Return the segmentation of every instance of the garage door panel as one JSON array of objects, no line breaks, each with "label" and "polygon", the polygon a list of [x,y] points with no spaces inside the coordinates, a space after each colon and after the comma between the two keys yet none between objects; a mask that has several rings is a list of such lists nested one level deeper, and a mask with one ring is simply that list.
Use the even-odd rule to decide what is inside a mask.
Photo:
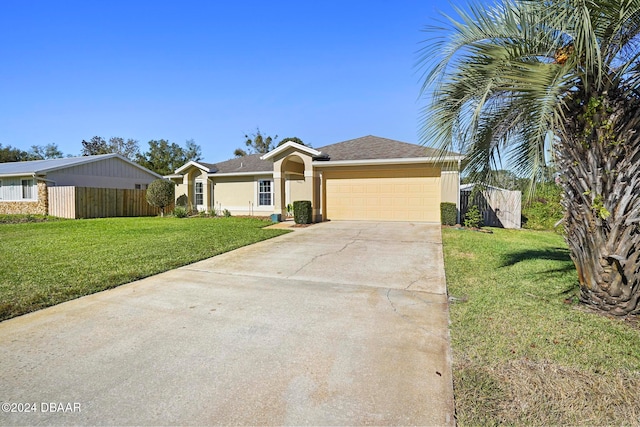
[{"label": "garage door panel", "polygon": [[395,174],[391,171],[387,171],[383,177],[377,176],[370,172],[355,172],[348,174],[342,172],[338,179],[328,174],[325,184],[327,218],[337,220],[380,220],[403,221],[439,221],[440,187],[440,178],[431,176],[417,176],[418,172],[403,170]]},{"label": "garage door panel", "polygon": [[408,210],[416,210],[414,209],[410,209],[413,208],[421,208],[425,207],[424,199],[420,198],[409,198],[408,201]]}]

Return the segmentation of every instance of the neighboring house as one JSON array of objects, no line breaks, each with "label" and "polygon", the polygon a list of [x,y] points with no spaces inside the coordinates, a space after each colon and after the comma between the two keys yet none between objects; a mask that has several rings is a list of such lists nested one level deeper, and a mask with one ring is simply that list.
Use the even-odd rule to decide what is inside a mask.
[{"label": "neighboring house", "polygon": [[440,222],[440,202],[459,203],[459,172],[462,156],[456,153],[446,153],[443,157],[437,150],[413,144],[372,136],[367,136],[314,149],[290,141],[265,154],[254,154],[217,163],[189,162],[167,177],[177,183],[176,204],[188,205],[199,210],[222,212],[226,209],[234,215],[254,215],[267,216],[273,214],[285,215],[287,205],[298,200],[312,201],[313,220],[376,220]]},{"label": "neighboring house", "polygon": [[0,214],[49,214],[48,188],[56,186],[68,186],[117,189],[145,189],[149,183],[161,176],[133,162],[118,154],[106,154],[102,155],[29,161],[0,163]]},{"label": "neighboring house", "polygon": [[461,216],[465,215],[470,206],[477,205],[483,218],[483,225],[493,227],[512,228],[521,229],[521,192],[508,190],[492,186],[484,186],[482,191],[476,196],[475,200],[469,200],[472,192],[476,184],[465,184],[460,186],[461,198],[460,208]]}]

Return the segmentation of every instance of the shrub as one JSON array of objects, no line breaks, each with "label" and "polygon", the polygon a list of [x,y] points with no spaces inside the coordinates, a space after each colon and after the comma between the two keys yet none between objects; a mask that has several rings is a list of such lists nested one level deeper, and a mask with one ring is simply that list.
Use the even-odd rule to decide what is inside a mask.
[{"label": "shrub", "polygon": [[63,219],[46,215],[18,214],[0,214],[0,224],[28,223],[37,222],[43,222],[58,221]]},{"label": "shrub", "polygon": [[227,209],[224,209],[223,213],[224,217],[230,217],[232,216],[231,212]]},{"label": "shrub", "polygon": [[480,228],[482,224],[482,216],[477,205],[472,205],[467,211],[465,215],[464,226],[471,228]]},{"label": "shrub", "polygon": [[[535,193],[531,200],[523,204],[522,212],[524,228],[539,230],[551,230],[558,221],[562,219],[564,212],[560,203],[562,191],[560,187],[552,183],[545,183],[537,186]],[[562,227],[555,228],[555,232],[562,232]]]},{"label": "shrub", "polygon": [[456,224],[457,220],[457,208],[455,203],[447,202],[442,202],[440,205],[441,219],[441,223],[444,225],[452,226]]},{"label": "shrub", "polygon": [[312,219],[312,206],[311,201],[293,201],[294,222],[297,224],[310,224]]},{"label": "shrub", "polygon": [[174,216],[178,218],[184,218],[188,216],[188,211],[186,207],[182,206],[176,206],[174,209]]},{"label": "shrub", "polygon": [[153,206],[161,208],[161,216],[164,216],[165,208],[169,206],[173,203],[175,195],[175,184],[169,180],[163,179],[157,179],[150,183],[146,191],[146,198],[148,203]]}]

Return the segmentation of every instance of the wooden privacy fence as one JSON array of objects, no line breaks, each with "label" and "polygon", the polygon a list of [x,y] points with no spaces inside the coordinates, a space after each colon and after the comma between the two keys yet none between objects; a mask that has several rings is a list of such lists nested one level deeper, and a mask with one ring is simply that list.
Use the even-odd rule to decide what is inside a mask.
[{"label": "wooden privacy fence", "polygon": [[146,199],[146,190],[99,188],[64,186],[48,188],[48,209],[49,215],[58,217],[75,219],[86,218],[152,216],[160,215],[160,209],[149,205]]},{"label": "wooden privacy fence", "polygon": [[462,190],[460,194],[460,203],[461,221],[472,204],[477,205],[483,217],[483,225],[492,227],[515,228],[521,228],[521,191],[511,191],[494,187],[488,187],[477,194],[475,200],[470,200],[471,192],[471,188]]}]

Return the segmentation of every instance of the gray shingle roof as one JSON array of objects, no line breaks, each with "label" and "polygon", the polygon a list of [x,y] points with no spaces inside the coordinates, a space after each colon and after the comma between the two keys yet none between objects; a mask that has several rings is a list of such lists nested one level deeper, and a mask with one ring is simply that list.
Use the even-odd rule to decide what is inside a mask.
[{"label": "gray shingle roof", "polygon": [[[364,137],[349,140],[315,149],[330,157],[328,162],[335,161],[364,160],[397,159],[435,157],[442,155],[439,150],[414,144],[369,135]],[[253,154],[217,163],[196,162],[210,169],[214,173],[270,172],[274,170],[272,160],[260,160],[261,154]],[[457,156],[457,153],[447,152],[447,156]]]},{"label": "gray shingle roof", "polygon": [[105,158],[114,157],[114,154],[105,154],[103,155],[87,156],[64,158],[40,160],[16,162],[12,162],[0,163],[0,175],[39,174],[80,164],[96,161]]},{"label": "gray shingle roof", "polygon": [[[394,159],[428,157],[438,157],[440,154],[439,150],[414,144],[369,135],[367,136],[325,146],[317,149],[330,157],[330,161],[367,160]],[[452,155],[456,155],[456,153],[446,153]]]},{"label": "gray shingle roof", "polygon": [[199,162],[198,163],[209,168],[217,174],[226,173],[259,172],[273,172],[273,162],[269,160],[261,160],[260,158],[263,154],[253,154],[213,164],[209,163]]}]

